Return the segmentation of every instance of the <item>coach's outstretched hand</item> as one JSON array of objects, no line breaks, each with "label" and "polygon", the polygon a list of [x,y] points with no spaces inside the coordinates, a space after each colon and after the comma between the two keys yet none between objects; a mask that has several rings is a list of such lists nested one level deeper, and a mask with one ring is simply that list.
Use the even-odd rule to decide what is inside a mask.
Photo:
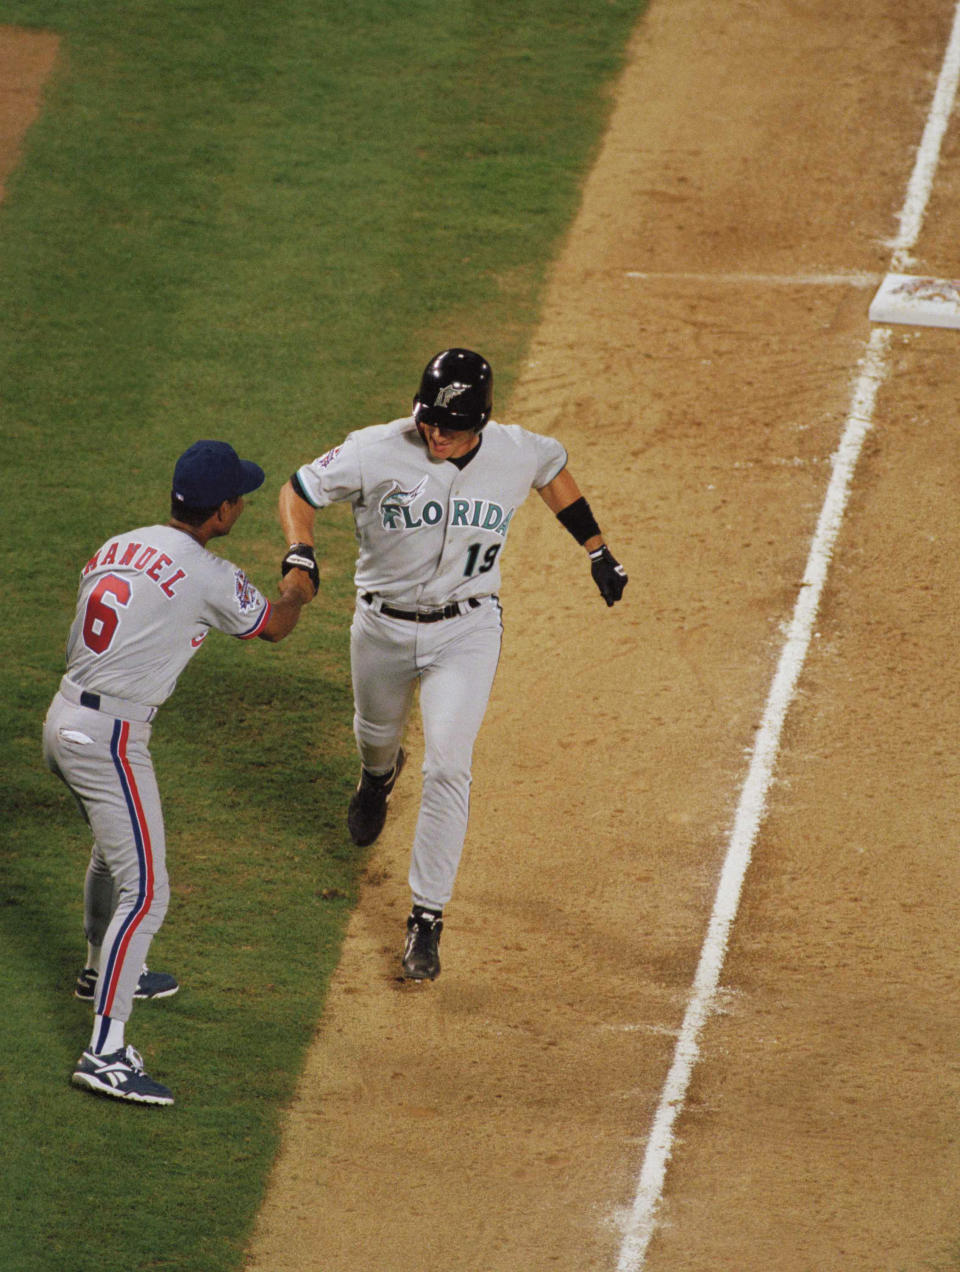
[{"label": "coach's outstretched hand", "polygon": [[593,578],[608,607],[612,606],[621,599],[623,592],[628,581],[628,577],[624,569],[610,552],[605,544],[589,553]]}]

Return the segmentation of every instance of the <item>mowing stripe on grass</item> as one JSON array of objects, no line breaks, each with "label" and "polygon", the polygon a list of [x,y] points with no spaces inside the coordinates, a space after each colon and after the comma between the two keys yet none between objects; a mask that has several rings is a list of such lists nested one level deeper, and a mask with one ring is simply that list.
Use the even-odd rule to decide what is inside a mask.
[{"label": "mowing stripe on grass", "polygon": [[[2,20],[59,41],[60,52],[0,208],[0,418],[8,491],[0,517],[4,586],[18,616],[0,639],[0,823],[1,956],[11,985],[5,1066],[18,1080],[0,1094],[0,1130],[6,1150],[0,1266],[24,1272],[100,1272],[106,1266],[225,1272],[237,1270],[277,1141],[279,1120],[318,1019],[365,858],[348,839],[342,813],[356,777],[347,651],[354,547],[351,523],[332,514],[323,525],[324,591],[287,648],[212,640],[186,672],[152,735],[172,856],[172,908],[150,957],[180,973],[184,991],[167,1007],[137,1016],[138,1043],[154,1073],[176,1075],[177,1109],[148,1132],[128,1108],[79,1098],[68,1080],[91,1023],[72,991],[83,950],[80,898],[89,840],[76,808],[41,763],[39,725],[60,676],[79,568],[116,526],[167,516],[172,459],[198,436],[222,436],[264,462],[269,477],[224,551],[270,593],[284,547],[275,519],[275,494],[294,467],[342,440],[348,429],[394,415],[427,357],[446,343],[474,343],[493,359],[506,396],[534,324],[550,259],[575,209],[579,186],[609,109],[608,88],[643,0],[490,1],[480,17],[470,0],[365,0],[359,4],[169,0],[5,0]],[[107,1171],[125,1186],[111,1201],[109,1230],[89,1229]]]}]

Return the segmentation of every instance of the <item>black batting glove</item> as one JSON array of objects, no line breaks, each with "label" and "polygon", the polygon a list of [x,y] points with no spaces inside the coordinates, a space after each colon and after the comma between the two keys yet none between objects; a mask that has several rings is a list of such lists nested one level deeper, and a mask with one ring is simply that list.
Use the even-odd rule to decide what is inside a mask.
[{"label": "black batting glove", "polygon": [[613,556],[604,544],[589,553],[591,564],[591,574],[608,607],[613,606],[621,597],[628,580],[625,570]]},{"label": "black batting glove", "polygon": [[315,557],[314,548],[310,545],[302,543],[291,544],[281,563],[281,576],[285,577],[291,569],[301,569],[308,573],[316,596],[319,588],[319,571]]}]

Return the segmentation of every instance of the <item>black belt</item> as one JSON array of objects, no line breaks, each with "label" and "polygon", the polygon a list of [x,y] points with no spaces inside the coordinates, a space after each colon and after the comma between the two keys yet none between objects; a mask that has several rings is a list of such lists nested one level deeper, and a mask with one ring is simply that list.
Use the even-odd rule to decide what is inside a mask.
[{"label": "black belt", "polygon": [[[381,604],[378,612],[390,617],[423,623],[429,623],[459,616],[462,612],[460,601],[446,605],[441,609],[424,612],[402,610],[386,604]],[[465,604],[471,609],[479,608],[481,603],[478,599],[471,597],[466,600]],[[367,604],[372,604],[374,600],[373,594],[367,593],[362,598]]]},{"label": "black belt", "polygon": [[82,689],[66,675],[61,680],[59,690],[62,696],[70,703],[130,722],[149,723],[154,719],[157,713],[157,707],[129,701],[93,691]]}]

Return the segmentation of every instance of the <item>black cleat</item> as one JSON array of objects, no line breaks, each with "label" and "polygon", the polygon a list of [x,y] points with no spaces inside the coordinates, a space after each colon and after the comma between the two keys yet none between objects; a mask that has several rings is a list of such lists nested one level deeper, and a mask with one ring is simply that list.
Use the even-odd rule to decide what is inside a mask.
[{"label": "black cleat", "polygon": [[407,932],[402,962],[404,978],[414,980],[435,980],[441,971],[438,950],[439,940],[443,928],[442,913],[427,910],[415,905],[407,921]]},{"label": "black cleat", "polygon": [[377,839],[385,824],[388,801],[405,761],[405,751],[400,748],[394,768],[390,773],[375,777],[362,768],[360,780],[348,806],[347,823],[350,835],[356,845],[363,847],[370,845]]},{"label": "black cleat", "polygon": [[[168,973],[152,972],[143,964],[134,998],[140,1000],[169,997],[178,992],[179,985],[175,977]],[[88,1001],[94,1000],[99,973],[94,968],[86,968],[78,975],[75,987],[75,998]]]}]

